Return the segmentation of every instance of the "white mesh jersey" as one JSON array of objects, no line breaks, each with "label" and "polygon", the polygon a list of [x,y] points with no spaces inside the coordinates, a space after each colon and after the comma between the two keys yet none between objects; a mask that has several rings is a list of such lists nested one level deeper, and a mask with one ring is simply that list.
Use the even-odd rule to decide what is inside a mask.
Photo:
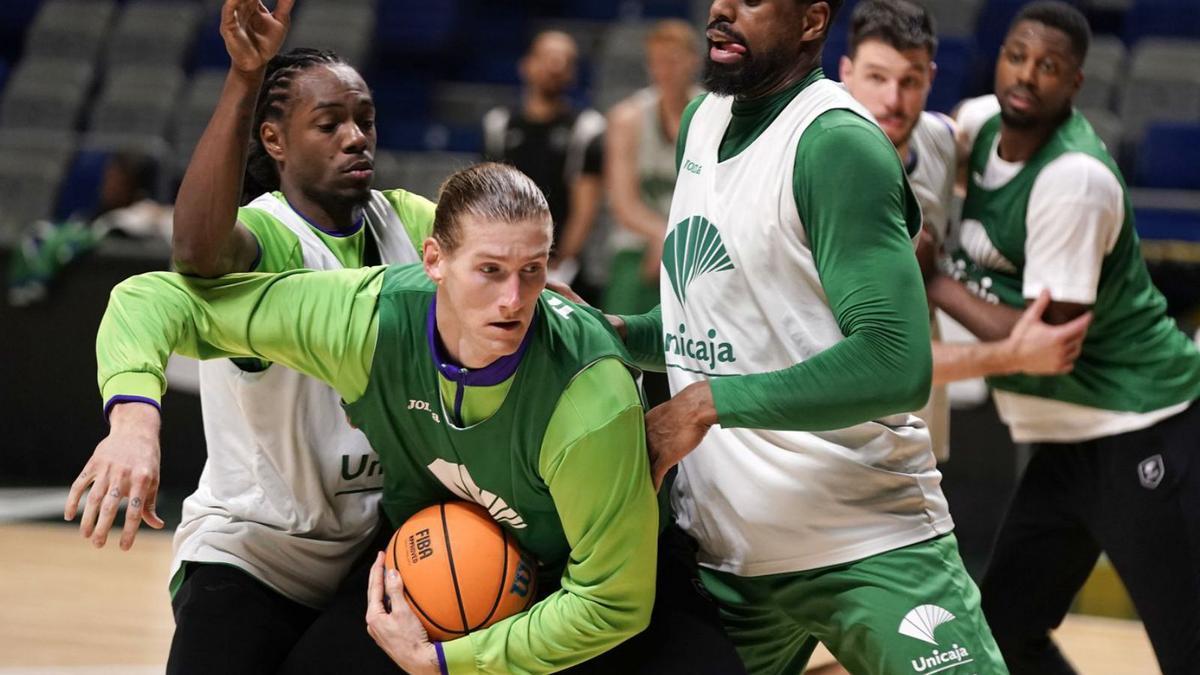
[{"label": "white mesh jersey", "polygon": [[[244,372],[228,359],[201,362],[201,398],[208,456],[196,491],[183,503],[182,522],[175,534],[172,576],[184,561],[233,564],[287,597],[317,608],[329,599],[379,522],[377,508],[383,481],[378,459],[363,434],[348,424],[337,393],[327,384],[276,364],[261,372]],[[365,211],[365,227],[371,228],[384,262],[403,264],[420,261],[399,217],[383,195],[374,191]],[[247,206],[264,211],[299,239],[306,269],[340,269],[342,265],[307,222],[276,196],[265,193]]]},{"label": "white mesh jersey", "polygon": [[[938,113],[922,112],[909,140],[910,158],[908,177],[912,190],[921,207],[923,227],[931,231],[939,245],[947,241],[957,168],[957,149],[954,129],[949,119]],[[949,427],[950,403],[946,385],[933,386],[929,403],[916,414],[925,421],[930,430],[934,454],[940,462],[949,459]],[[932,339],[940,339],[940,332],[936,321],[931,323]]]},{"label": "white mesh jersey", "polygon": [[957,149],[954,129],[949,119],[938,113],[922,112],[909,140],[910,151],[916,163],[907,171],[910,184],[922,210],[923,226],[931,230],[940,244],[946,240],[957,169]]},{"label": "white mesh jersey", "polygon": [[[836,83],[820,79],[803,90],[751,145],[736,156],[718,163],[718,148],[731,118],[732,98],[708,95],[692,117],[670,215],[661,286],[666,361],[673,393],[702,378],[775,371],[806,360],[843,339],[825,296],[793,194],[794,161],[803,132],[822,112],[847,108],[869,120],[872,116]],[[798,571],[849,562],[928,539],[953,529],[924,423],[912,415],[900,414],[842,429],[813,433],[713,426],[696,450],[683,460],[672,497],[680,525],[701,543],[700,562],[706,566],[744,576]]]}]

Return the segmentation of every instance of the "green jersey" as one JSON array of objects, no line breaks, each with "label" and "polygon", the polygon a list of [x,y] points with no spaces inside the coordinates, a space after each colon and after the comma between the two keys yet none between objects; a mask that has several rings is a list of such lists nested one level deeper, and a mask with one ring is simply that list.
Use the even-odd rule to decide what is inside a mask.
[{"label": "green jersey", "polygon": [[478,382],[466,376],[449,383],[430,323],[436,292],[419,266],[274,274],[240,274],[206,281],[161,272],[133,277],[115,288],[98,337],[99,378],[104,397],[136,395],[158,400],[163,387],[162,368],[170,351],[206,358],[252,356],[284,365],[330,383],[344,399],[353,424],[363,428],[380,457],[385,477],[384,504],[396,520],[434,501],[457,496],[479,502],[553,574],[561,570],[561,588],[525,612],[443,646],[449,673],[528,673],[558,671],[603,652],[646,627],[652,603],[659,513],[649,476],[640,398],[617,341],[599,316],[547,292],[539,299],[535,322],[515,361],[499,365],[513,370],[503,381]]},{"label": "green jersey", "polygon": [[[1094,303],[1094,318],[1077,361],[1071,373],[1055,376],[1014,375],[989,378],[989,383],[998,390],[1110,411],[1145,413],[1165,409],[1200,397],[1200,353],[1166,314],[1166,301],[1152,283],[1142,259],[1131,206],[1125,190],[1123,221],[1111,249],[1104,253]],[[982,184],[999,135],[1001,120],[997,115],[983,126],[975,142],[970,160],[971,183],[963,209],[963,229],[981,226],[987,241],[960,250],[956,264],[958,276],[986,299],[1015,307],[1025,307],[1024,279],[1030,195],[1042,169],[1067,153],[1081,153],[1100,161],[1125,187],[1118,169],[1085,117],[1076,110],[1044,145],[1009,181],[995,187]]]}]

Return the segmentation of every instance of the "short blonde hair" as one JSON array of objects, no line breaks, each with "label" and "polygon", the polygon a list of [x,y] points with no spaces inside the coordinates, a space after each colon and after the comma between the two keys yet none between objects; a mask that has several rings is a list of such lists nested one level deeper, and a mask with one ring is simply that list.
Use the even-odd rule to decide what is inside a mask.
[{"label": "short blonde hair", "polygon": [[686,21],[679,19],[665,19],[656,23],[648,34],[645,40],[645,46],[648,50],[652,45],[661,44],[678,46],[691,53],[696,54],[700,53],[700,37],[698,32]]}]

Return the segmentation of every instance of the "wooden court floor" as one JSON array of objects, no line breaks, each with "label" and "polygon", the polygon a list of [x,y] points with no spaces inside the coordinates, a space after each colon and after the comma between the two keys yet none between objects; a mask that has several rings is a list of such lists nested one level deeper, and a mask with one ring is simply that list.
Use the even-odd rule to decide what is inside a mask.
[{"label": "wooden court floor", "polygon": [[[96,550],[81,538],[75,525],[39,524],[0,524],[0,675],[139,675],[162,672],[173,627],[166,588],[170,553],[170,535],[143,529],[131,551],[120,552],[113,537],[106,549]],[[1140,623],[1072,615],[1056,636],[1082,675],[1155,675],[1158,671],[1147,639]],[[814,667],[830,660],[826,653],[814,659]]]}]

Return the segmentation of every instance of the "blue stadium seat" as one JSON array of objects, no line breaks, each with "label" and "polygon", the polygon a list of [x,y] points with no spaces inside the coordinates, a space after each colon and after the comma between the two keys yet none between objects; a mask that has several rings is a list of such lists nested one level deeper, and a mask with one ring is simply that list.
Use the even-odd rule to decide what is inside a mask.
[{"label": "blue stadium seat", "polygon": [[377,130],[378,148],[399,151],[422,151],[427,148],[426,137],[430,125],[427,119],[421,118],[398,117],[377,117]]},{"label": "blue stadium seat", "polygon": [[3,0],[0,4],[0,57],[14,63],[22,53],[25,32],[40,7],[42,0]]},{"label": "blue stadium seat", "polygon": [[975,40],[970,37],[944,37],[940,40],[936,60],[938,70],[927,103],[927,109],[945,113],[949,113],[957,103],[963,99],[976,61]]},{"label": "blue stadium seat", "polygon": [[560,11],[562,16],[567,17],[601,20],[614,20],[621,16],[622,5],[631,6],[629,2],[623,3],[618,0],[564,0]]},{"label": "blue stadium seat", "polygon": [[1168,36],[1200,38],[1200,13],[1195,0],[1135,0],[1133,5],[1125,15],[1123,36],[1127,44],[1132,45],[1142,38],[1150,36]]},{"label": "blue stadium seat", "polygon": [[1200,211],[1176,209],[1135,208],[1135,221],[1139,237],[1144,240],[1164,240],[1200,242]]},{"label": "blue stadium seat", "polygon": [[642,16],[646,18],[688,18],[691,10],[691,3],[687,0],[643,0],[642,5]]},{"label": "blue stadium seat", "polygon": [[[378,9],[375,42],[377,62],[385,64],[410,64],[415,62],[439,64],[454,47],[458,27],[469,10],[460,0],[440,0],[433,2],[422,0],[389,0],[379,4]],[[479,45],[475,48],[483,48],[487,45]]]},{"label": "blue stadium seat", "polygon": [[1200,123],[1156,123],[1149,127],[1140,145],[1136,165],[1136,184],[1147,187],[1181,189],[1200,189]]},{"label": "blue stadium seat", "polygon": [[839,63],[842,56],[845,55],[848,46],[845,32],[833,33],[832,31],[826,41],[822,54],[822,59],[821,63],[825,75],[831,79],[840,80],[839,71]]},{"label": "blue stadium seat", "polygon": [[212,69],[227,69],[230,65],[230,59],[226,50],[223,39],[219,33],[220,17],[219,8],[215,8],[219,11],[209,11],[200,23],[196,39],[188,66],[188,73]]},{"label": "blue stadium seat", "polygon": [[105,150],[90,149],[78,151],[66,175],[59,191],[59,196],[54,215],[55,220],[64,220],[74,214],[91,217],[98,205],[99,190],[111,152]]}]

